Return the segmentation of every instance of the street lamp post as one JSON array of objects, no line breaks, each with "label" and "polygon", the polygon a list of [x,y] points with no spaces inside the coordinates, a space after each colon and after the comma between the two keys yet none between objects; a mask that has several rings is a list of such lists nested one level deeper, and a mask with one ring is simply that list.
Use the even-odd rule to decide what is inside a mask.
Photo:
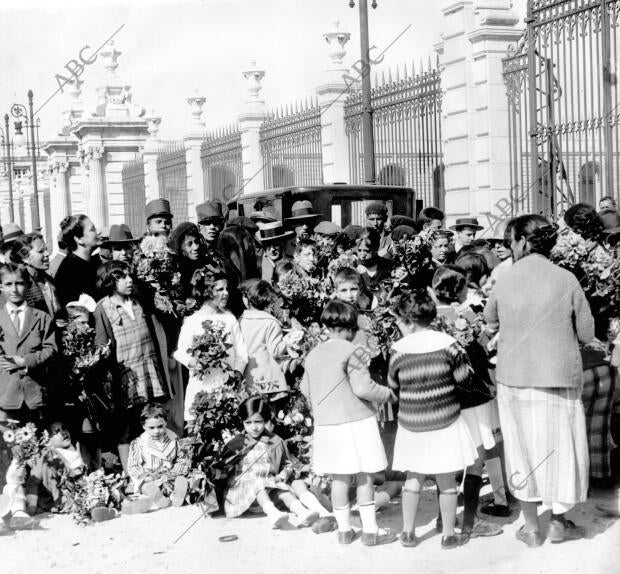
[{"label": "street lamp post", "polygon": [[[372,113],[371,90],[369,46],[368,15],[368,11],[367,0],[359,0],[360,30],[362,73],[362,126],[365,182],[368,184],[374,184],[376,179],[374,149],[374,134]],[[350,0],[349,5],[352,9],[355,5],[354,0]],[[377,6],[377,1],[373,0],[372,5],[374,10]]]},{"label": "street lamp post", "polygon": [[4,117],[5,123],[5,127],[4,132],[0,127],[0,133],[2,133],[6,152],[7,173],[9,190],[9,215],[10,221],[14,221],[13,189],[13,177],[11,161],[10,141],[9,122],[9,115],[5,113]]},{"label": "street lamp post", "polygon": [[[35,125],[33,109],[33,93],[30,89],[27,94],[28,98],[28,109],[24,106],[20,104],[14,104],[11,108],[11,114],[17,119],[24,117],[29,124],[30,130],[31,157],[32,161],[33,191],[33,198],[34,207],[32,215],[32,224],[33,230],[40,227],[37,172],[36,164],[37,148],[35,137]],[[20,122],[16,122],[16,129],[21,128]]]}]

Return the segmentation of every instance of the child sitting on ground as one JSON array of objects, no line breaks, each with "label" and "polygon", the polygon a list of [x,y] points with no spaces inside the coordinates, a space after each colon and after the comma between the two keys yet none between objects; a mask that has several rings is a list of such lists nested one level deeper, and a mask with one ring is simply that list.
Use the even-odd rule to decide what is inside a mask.
[{"label": "child sitting on ground", "polygon": [[185,477],[189,470],[189,461],[182,452],[177,435],[167,428],[167,413],[161,405],[152,403],[145,406],[142,410],[140,419],[144,432],[130,443],[128,462],[128,473],[132,481],[135,495],[142,494],[143,496],[125,501],[122,508],[123,512],[130,513],[147,512],[154,505],[158,508],[164,508],[171,505],[181,506],[185,500],[189,485],[188,481]]},{"label": "child sitting on ground", "polygon": [[268,402],[260,397],[251,397],[240,404],[238,415],[243,422],[244,432],[227,443],[222,458],[229,465],[234,465],[234,474],[229,478],[224,497],[224,509],[227,517],[238,517],[244,514],[256,501],[267,515],[274,529],[282,528],[289,516],[277,508],[273,502],[280,503],[295,514],[298,524],[302,526],[312,525],[319,517],[319,512],[308,508],[298,499],[293,490],[286,483],[290,476],[290,469],[286,464],[289,460],[289,455],[284,442],[280,437],[268,431],[266,427],[271,420],[271,412]]},{"label": "child sitting on ground", "polygon": [[266,281],[258,279],[249,279],[242,283],[241,288],[244,303],[247,309],[243,313],[239,321],[242,334],[247,348],[249,359],[244,375],[249,394],[268,394],[271,401],[279,399],[286,395],[289,391],[284,372],[284,361],[288,355],[281,324],[268,310],[276,298],[276,294],[272,286]]}]

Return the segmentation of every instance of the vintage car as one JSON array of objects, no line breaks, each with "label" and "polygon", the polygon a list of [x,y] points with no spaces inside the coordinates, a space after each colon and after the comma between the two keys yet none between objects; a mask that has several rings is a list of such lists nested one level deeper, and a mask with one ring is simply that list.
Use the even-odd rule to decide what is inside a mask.
[{"label": "vintage car", "polygon": [[414,218],[422,206],[416,205],[415,194],[411,188],[393,186],[369,185],[331,184],[327,185],[303,186],[292,186],[241,195],[228,203],[229,217],[242,216],[250,216],[253,211],[263,211],[277,220],[282,220],[290,216],[293,203],[300,200],[311,200],[315,211],[326,220],[332,221],[343,228],[349,224],[364,225],[365,219],[365,207],[370,201],[377,200],[385,201],[389,214],[405,215]]}]

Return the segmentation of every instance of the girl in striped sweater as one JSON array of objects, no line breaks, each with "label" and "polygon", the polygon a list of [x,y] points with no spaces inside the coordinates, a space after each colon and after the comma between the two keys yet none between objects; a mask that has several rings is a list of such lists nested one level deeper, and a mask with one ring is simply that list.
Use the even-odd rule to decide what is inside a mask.
[{"label": "girl in striped sweater", "polygon": [[428,294],[424,291],[402,295],[396,309],[403,338],[394,344],[389,367],[389,385],[399,390],[398,428],[395,441],[393,469],[408,472],[402,494],[403,530],[400,536],[401,545],[409,547],[416,545],[415,521],[421,488],[426,475],[435,475],[440,492],[439,502],[443,523],[442,549],[456,548],[461,542],[454,532],[457,503],[456,472],[472,464],[476,458],[476,448],[466,424],[461,415],[456,388],[468,386],[472,372],[467,357],[453,338],[446,334],[430,330],[429,326],[436,316],[436,307]]}]

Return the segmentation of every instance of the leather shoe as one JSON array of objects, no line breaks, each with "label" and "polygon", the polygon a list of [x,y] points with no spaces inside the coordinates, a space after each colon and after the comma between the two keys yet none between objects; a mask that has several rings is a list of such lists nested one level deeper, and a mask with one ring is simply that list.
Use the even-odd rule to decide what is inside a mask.
[{"label": "leather shoe", "polygon": [[316,534],[330,532],[337,529],[337,523],[336,519],[332,516],[328,516],[324,517],[320,517],[312,526],[312,531]]},{"label": "leather shoe", "polygon": [[442,536],[441,541],[441,549],[450,549],[455,548],[461,545],[461,541],[457,535],[450,535],[446,536]]},{"label": "leather shoe", "polygon": [[553,543],[560,543],[565,541],[581,539],[585,537],[586,531],[584,527],[576,526],[572,521],[564,519],[563,521],[557,520],[550,520],[549,525],[549,529],[547,535],[548,540]]},{"label": "leather shoe", "polygon": [[402,546],[407,547],[414,547],[417,545],[418,541],[413,532],[406,532],[404,531],[400,533],[399,539]]},{"label": "leather shoe", "polygon": [[512,512],[508,505],[503,505],[497,504],[493,501],[480,507],[480,512],[489,515],[499,517],[509,517]]},{"label": "leather shoe", "polygon": [[494,523],[483,520],[476,519],[474,523],[473,529],[468,533],[470,538],[484,537],[495,536],[500,534],[503,532],[503,528],[499,525]]},{"label": "leather shoe", "polygon": [[[389,529],[379,529],[376,533],[368,533],[362,532],[362,543],[366,546],[374,546],[392,543],[397,539],[397,535]],[[383,530],[383,533],[379,533],[380,530]]]},{"label": "leather shoe", "polygon": [[540,547],[543,543],[543,539],[538,530],[534,531],[526,531],[523,525],[516,533],[516,538],[524,543],[531,548]]},{"label": "leather shoe", "polygon": [[352,530],[350,530],[346,532],[338,531],[338,542],[341,544],[347,544],[345,545],[351,544],[354,540],[356,535],[355,531],[351,529]]}]

